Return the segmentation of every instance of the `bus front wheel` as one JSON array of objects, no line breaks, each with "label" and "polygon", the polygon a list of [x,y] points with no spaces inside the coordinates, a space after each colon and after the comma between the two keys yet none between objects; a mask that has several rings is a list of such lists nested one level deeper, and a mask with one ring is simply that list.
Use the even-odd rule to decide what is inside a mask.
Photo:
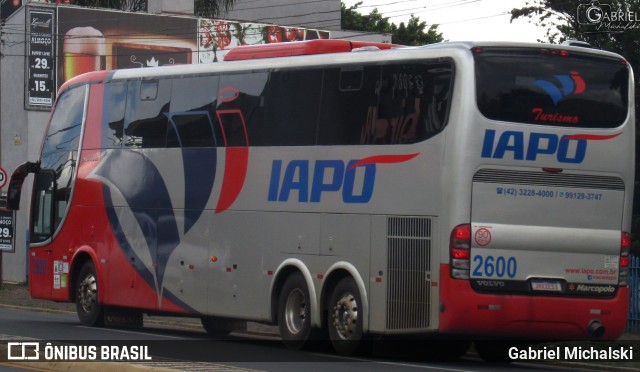
[{"label": "bus front wheel", "polygon": [[94,264],[88,260],[82,267],[77,278],[76,289],[76,308],[79,319],[82,324],[90,326],[98,326],[103,324],[103,308],[98,300],[98,280]]},{"label": "bus front wheel", "polygon": [[279,299],[278,308],[278,325],[283,342],[288,349],[301,349],[307,341],[311,332],[310,301],[308,288],[305,280],[301,273],[295,272],[287,278],[282,288]]},{"label": "bus front wheel", "polygon": [[328,325],[331,342],[336,352],[345,355],[351,354],[358,350],[362,343],[363,335],[363,323],[362,302],[360,293],[356,284],[352,278],[347,277],[341,280],[336,286],[332,293],[329,304],[329,310]]}]

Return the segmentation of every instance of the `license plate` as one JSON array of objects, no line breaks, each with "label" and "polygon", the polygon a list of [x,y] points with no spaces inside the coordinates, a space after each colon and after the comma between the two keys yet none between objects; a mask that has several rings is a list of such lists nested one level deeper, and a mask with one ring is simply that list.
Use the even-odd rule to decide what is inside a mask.
[{"label": "license plate", "polygon": [[560,282],[556,281],[548,281],[535,280],[531,281],[531,287],[533,291],[561,292],[562,290],[562,286]]}]

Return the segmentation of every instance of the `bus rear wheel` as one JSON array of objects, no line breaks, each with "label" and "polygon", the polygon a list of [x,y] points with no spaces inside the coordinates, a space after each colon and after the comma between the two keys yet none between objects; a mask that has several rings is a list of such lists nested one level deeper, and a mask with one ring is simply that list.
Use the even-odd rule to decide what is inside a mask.
[{"label": "bus rear wheel", "polygon": [[311,331],[310,301],[308,288],[305,280],[301,273],[295,272],[287,278],[282,288],[279,299],[278,308],[278,325],[283,342],[288,349],[301,349],[305,344],[309,338]]},{"label": "bus rear wheel", "polygon": [[76,289],[76,308],[78,317],[82,324],[89,326],[98,326],[103,324],[103,308],[98,299],[98,281],[94,263],[88,260],[82,267],[77,278]]},{"label": "bus rear wheel", "polygon": [[348,277],[341,280],[336,286],[332,293],[329,304],[329,314],[328,321],[329,337],[334,348],[339,354],[348,355],[353,353],[360,348],[363,340],[363,323],[362,302],[360,293],[356,284],[353,279]]}]

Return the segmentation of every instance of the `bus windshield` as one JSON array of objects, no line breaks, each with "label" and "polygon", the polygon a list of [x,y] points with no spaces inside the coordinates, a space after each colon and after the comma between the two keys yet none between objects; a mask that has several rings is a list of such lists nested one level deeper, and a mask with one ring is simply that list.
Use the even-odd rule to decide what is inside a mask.
[{"label": "bus windshield", "polygon": [[475,49],[476,98],[479,110],[485,117],[495,120],[541,125],[583,128],[615,128],[623,124],[628,114],[628,89],[629,71],[624,60],[551,49],[496,48]]}]

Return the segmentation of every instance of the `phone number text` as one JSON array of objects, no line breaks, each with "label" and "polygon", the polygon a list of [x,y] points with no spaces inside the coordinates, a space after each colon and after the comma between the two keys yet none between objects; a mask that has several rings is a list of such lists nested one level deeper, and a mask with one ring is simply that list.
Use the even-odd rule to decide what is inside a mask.
[{"label": "phone number text", "polygon": [[601,193],[566,191],[559,191],[528,188],[498,187],[496,189],[496,194],[508,197],[527,197],[550,198],[568,199],[577,200],[598,201],[603,200],[603,194]]}]

